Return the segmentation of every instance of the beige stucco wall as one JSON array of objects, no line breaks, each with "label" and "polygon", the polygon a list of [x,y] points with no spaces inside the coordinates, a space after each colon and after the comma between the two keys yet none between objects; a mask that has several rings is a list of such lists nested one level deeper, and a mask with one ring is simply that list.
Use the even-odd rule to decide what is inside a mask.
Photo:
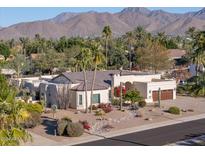
[{"label": "beige stucco wall", "polygon": [[140,93],[141,96],[145,98],[147,98],[147,83],[145,82],[134,82],[133,85],[134,83],[134,87],[136,87],[136,88]]},{"label": "beige stucco wall", "polygon": [[75,91],[70,90],[69,95],[69,101],[70,107],[76,109],[77,107],[77,92]]}]

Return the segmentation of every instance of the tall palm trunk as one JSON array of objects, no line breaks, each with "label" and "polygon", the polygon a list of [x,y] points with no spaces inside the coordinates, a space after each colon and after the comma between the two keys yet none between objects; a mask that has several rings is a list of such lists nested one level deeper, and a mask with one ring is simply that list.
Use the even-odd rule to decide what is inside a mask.
[{"label": "tall palm trunk", "polygon": [[130,49],[129,54],[129,69],[131,72],[132,68],[131,58],[132,46],[130,42],[129,49]]},{"label": "tall palm trunk", "polygon": [[199,55],[197,54],[196,66],[195,71],[196,69],[196,85],[198,85],[198,72],[199,68],[198,70],[199,66]]},{"label": "tall palm trunk", "polygon": [[106,71],[108,67],[108,53],[107,48],[108,44],[107,46],[108,42],[108,38],[106,37],[105,47],[106,53]]},{"label": "tall palm trunk", "polygon": [[84,78],[85,92],[85,98],[86,108],[85,112],[88,113],[88,103],[87,90],[87,78],[85,69],[83,69]]},{"label": "tall palm trunk", "polygon": [[91,90],[91,94],[90,98],[91,102],[90,108],[90,112],[92,112],[93,96],[93,94],[94,86],[96,78],[97,64],[95,64],[95,69],[93,73],[93,77]]}]

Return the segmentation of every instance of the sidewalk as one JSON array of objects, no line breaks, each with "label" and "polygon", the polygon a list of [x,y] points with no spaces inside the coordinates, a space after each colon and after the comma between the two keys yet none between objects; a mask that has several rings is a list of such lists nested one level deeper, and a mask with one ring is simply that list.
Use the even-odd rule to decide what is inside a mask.
[{"label": "sidewalk", "polygon": [[187,122],[205,118],[205,114],[199,114],[201,115],[197,115],[186,117],[171,120],[163,121],[165,122],[160,122],[149,124],[138,126],[130,128],[113,131],[106,133],[98,135],[99,134],[93,134],[88,136],[75,138],[69,139],[69,138],[60,142],[57,142],[42,136],[32,133],[31,133],[33,137],[33,142],[24,145],[40,145],[44,146],[57,145],[73,145],[100,140],[106,138],[110,138],[116,136],[128,134],[130,133],[143,131],[147,130],[161,127],[171,125]]},{"label": "sidewalk", "polygon": [[39,135],[32,132],[28,132],[32,135],[33,142],[28,142],[23,145],[24,146],[56,146],[60,143],[53,140],[47,138]]}]

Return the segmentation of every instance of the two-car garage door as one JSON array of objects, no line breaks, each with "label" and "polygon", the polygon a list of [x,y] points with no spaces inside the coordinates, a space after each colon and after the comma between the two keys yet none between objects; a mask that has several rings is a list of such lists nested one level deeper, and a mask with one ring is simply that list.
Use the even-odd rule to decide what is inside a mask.
[{"label": "two-car garage door", "polygon": [[[161,90],[161,100],[164,100],[173,99],[173,90]],[[158,91],[152,91],[152,95],[153,101],[157,101],[158,99]]]}]

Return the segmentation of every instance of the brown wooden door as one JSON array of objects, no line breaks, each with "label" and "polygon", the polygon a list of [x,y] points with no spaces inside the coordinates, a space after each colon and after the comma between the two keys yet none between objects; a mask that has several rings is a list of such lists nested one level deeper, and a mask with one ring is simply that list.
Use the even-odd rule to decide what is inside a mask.
[{"label": "brown wooden door", "polygon": [[153,101],[157,101],[158,99],[158,91],[153,91],[152,94]]},{"label": "brown wooden door", "polygon": [[[173,99],[173,90],[162,90],[161,93],[161,100],[166,100]],[[158,99],[158,91],[153,91],[152,94],[153,101],[157,101]]]}]

